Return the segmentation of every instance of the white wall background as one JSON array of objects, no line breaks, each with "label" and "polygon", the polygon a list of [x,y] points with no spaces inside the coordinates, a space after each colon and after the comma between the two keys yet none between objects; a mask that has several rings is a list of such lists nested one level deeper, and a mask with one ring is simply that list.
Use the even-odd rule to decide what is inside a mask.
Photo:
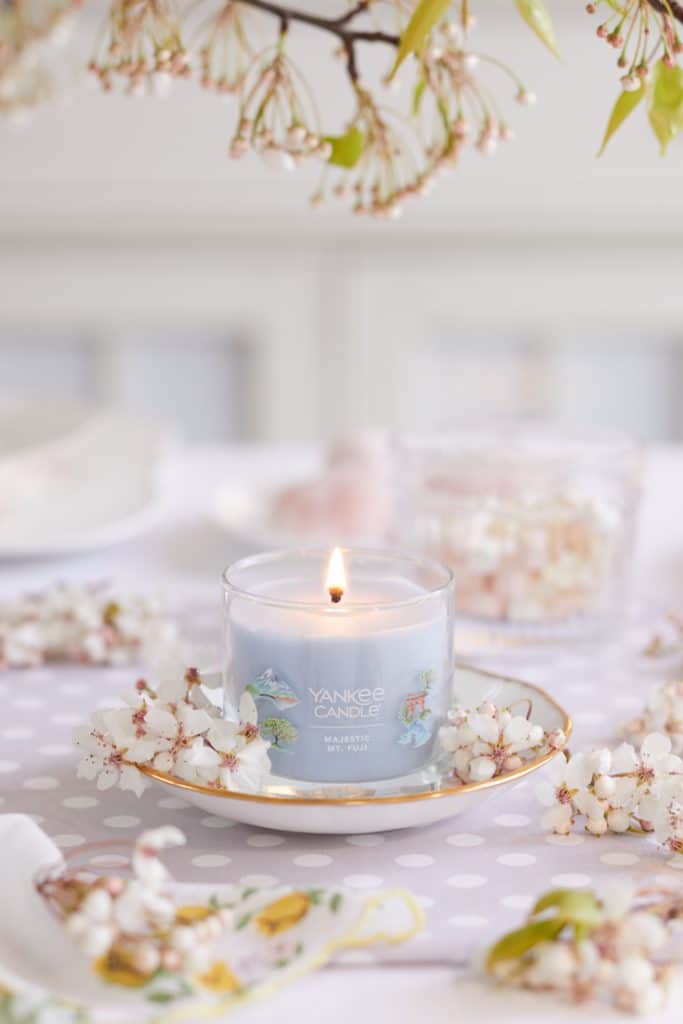
[{"label": "white wall background", "polygon": [[[173,418],[191,439],[311,437],[370,423],[394,428],[443,429],[473,414],[533,414],[620,427],[648,439],[680,438],[683,389],[683,144],[674,144],[663,162],[639,110],[599,162],[593,157],[618,86],[612,51],[594,37],[595,24],[574,0],[552,1],[562,44],[564,62],[552,61],[519,20],[510,0],[480,3],[481,45],[512,63],[540,96],[536,109],[508,108],[518,140],[487,161],[472,152],[430,198],[409,204],[401,223],[387,225],[355,219],[344,208],[310,211],[306,198],[317,182],[316,172],[275,177],[253,158],[234,165],[225,155],[235,110],[182,82],[168,101],[102,96],[77,89],[60,110],[43,110],[21,129],[0,125],[0,393],[65,393],[111,400]],[[320,40],[302,29],[298,54],[322,92],[321,107],[332,111],[330,129],[342,127],[351,102],[339,69],[313,48]],[[93,14],[76,43],[87,51],[86,30],[98,24]],[[374,71],[378,54],[374,48],[361,56]]]}]

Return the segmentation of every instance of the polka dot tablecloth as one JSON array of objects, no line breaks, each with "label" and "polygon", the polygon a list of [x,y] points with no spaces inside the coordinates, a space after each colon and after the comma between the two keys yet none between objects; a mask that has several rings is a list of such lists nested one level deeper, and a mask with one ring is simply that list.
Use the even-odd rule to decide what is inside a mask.
[{"label": "polka dot tablecloth", "polygon": [[[168,858],[176,877],[187,881],[240,882],[249,886],[339,884],[367,891],[382,887],[410,887],[426,910],[427,926],[417,941],[396,949],[349,954],[345,956],[419,962],[464,960],[500,932],[515,925],[539,893],[551,886],[583,887],[625,876],[682,880],[650,838],[633,836],[544,835],[538,826],[541,810],[534,793],[534,778],[502,791],[476,811],[432,827],[381,834],[329,837],[268,832],[208,815],[154,786],[140,798],[117,789],[99,793],[93,784],[76,779],[77,754],[71,740],[74,727],[85,723],[92,708],[107,705],[135,680],[135,670],[62,667],[0,673],[0,697],[4,711],[0,728],[0,810],[28,812],[65,852],[100,840],[128,840],[143,828],[173,822],[185,831],[189,844]],[[536,682],[551,691],[574,716],[576,730],[572,745],[575,749],[593,741],[614,742],[613,723],[639,709],[653,678],[612,648],[597,656],[552,655],[544,658],[489,659],[485,667]],[[124,855],[93,850],[92,864],[122,864]]]}]

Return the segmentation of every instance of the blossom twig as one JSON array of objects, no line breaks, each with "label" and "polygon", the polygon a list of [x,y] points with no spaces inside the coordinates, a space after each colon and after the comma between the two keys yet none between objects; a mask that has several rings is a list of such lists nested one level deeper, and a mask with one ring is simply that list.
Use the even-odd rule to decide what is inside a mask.
[{"label": "blossom twig", "polygon": [[215,788],[257,790],[270,768],[268,753],[269,743],[262,738],[257,723],[257,711],[252,696],[246,691],[240,701],[239,712],[230,717],[222,717],[219,710],[206,697],[201,688],[202,678],[195,668],[182,669],[177,666],[169,669],[155,690],[143,679],[138,680],[132,693],[125,695],[126,706],[95,711],[90,726],[77,730],[75,738],[84,755],[78,767],[78,777],[97,781],[98,789],[107,789],[117,785],[140,796],[150,781],[139,769],[144,766],[195,783]]},{"label": "blossom twig", "polygon": [[565,746],[567,738],[561,728],[547,733],[542,726],[530,720],[531,708],[523,715],[514,713],[514,705],[502,707],[486,700],[474,710],[456,708],[449,713],[449,724],[441,728],[439,734],[440,743],[447,756],[448,764],[454,778],[461,783],[481,782],[518,769],[526,762],[551,750],[559,751]]},{"label": "blossom twig", "polygon": [[498,982],[527,989],[558,994],[578,1004],[590,999],[604,999],[625,1012],[651,1013],[663,1008],[669,996],[676,965],[664,952],[672,931],[671,922],[683,916],[683,890],[653,889],[637,892],[620,887],[599,895],[587,890],[554,890],[537,900],[524,926],[504,936],[487,951],[486,969]]}]

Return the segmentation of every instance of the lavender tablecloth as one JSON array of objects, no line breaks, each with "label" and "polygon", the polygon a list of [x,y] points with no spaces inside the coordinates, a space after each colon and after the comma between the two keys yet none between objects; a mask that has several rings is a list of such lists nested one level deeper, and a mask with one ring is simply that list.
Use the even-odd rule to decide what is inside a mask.
[{"label": "lavender tablecloth", "polygon": [[[462,959],[519,919],[537,893],[551,886],[598,885],[625,872],[636,877],[676,876],[663,854],[645,837],[544,836],[539,827],[540,811],[533,778],[511,790],[504,790],[476,811],[428,828],[362,836],[334,837],[273,833],[210,816],[154,785],[139,799],[127,791],[98,792],[93,784],[76,779],[77,754],[70,739],[75,726],[86,722],[88,709],[111,702],[136,678],[135,669],[62,667],[2,673],[0,691],[4,712],[0,734],[0,799],[3,811],[29,812],[64,851],[92,842],[133,837],[140,829],[173,821],[186,832],[189,844],[173,856],[176,877],[211,882],[239,881],[247,885],[341,883],[360,889],[404,886],[414,891],[427,911],[427,928],[418,941],[393,950],[347,955],[365,959],[378,956],[398,961]],[[598,654],[570,655],[560,653],[535,659],[486,658],[486,665],[548,687],[573,713],[576,729],[573,746],[613,740],[612,722],[627,717],[643,703],[643,683],[634,664],[616,647]],[[197,624],[211,627],[212,611],[196,614],[182,616],[187,630],[205,648],[210,637]]]},{"label": "lavender tablecloth", "polygon": [[[427,928],[419,939],[405,947],[344,954],[348,961],[374,959],[419,962],[462,961],[498,933],[519,921],[533,897],[549,886],[583,886],[626,875],[681,879],[652,841],[643,837],[546,836],[539,828],[540,809],[530,780],[465,816],[429,828],[367,836],[329,837],[271,833],[209,816],[157,787],[150,788],[141,798],[116,790],[98,793],[93,784],[76,779],[72,732],[96,706],[106,705],[135,679],[135,670],[63,667],[0,672],[0,810],[29,812],[65,851],[90,842],[131,837],[143,828],[173,821],[187,833],[189,844],[172,858],[173,871],[182,879],[212,882],[236,880],[249,884],[339,882],[358,888],[406,886],[415,892],[427,910]],[[203,663],[217,654],[219,639],[218,577],[221,566],[244,551],[206,523],[205,511],[209,488],[225,474],[226,462],[214,459],[207,474],[207,460],[192,463],[195,484],[184,474],[174,477],[168,490],[169,514],[166,527],[143,540],[108,553],[48,564],[17,565],[0,580],[0,590],[8,594],[63,578],[91,579],[111,575],[133,589],[150,589],[160,582],[183,604],[182,623]],[[658,678],[617,646],[601,651],[556,650],[541,656],[524,654],[490,657],[480,664],[542,685],[569,708],[575,722],[574,748],[596,741],[614,741],[613,724],[641,707],[648,688]]]}]

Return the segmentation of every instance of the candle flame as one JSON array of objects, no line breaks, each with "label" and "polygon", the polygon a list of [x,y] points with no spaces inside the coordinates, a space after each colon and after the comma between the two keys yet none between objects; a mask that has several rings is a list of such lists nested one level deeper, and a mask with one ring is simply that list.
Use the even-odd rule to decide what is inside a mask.
[{"label": "candle flame", "polygon": [[339,547],[335,547],[332,551],[328,565],[326,585],[333,603],[338,603],[341,599],[347,587],[345,570],[342,552]]}]

